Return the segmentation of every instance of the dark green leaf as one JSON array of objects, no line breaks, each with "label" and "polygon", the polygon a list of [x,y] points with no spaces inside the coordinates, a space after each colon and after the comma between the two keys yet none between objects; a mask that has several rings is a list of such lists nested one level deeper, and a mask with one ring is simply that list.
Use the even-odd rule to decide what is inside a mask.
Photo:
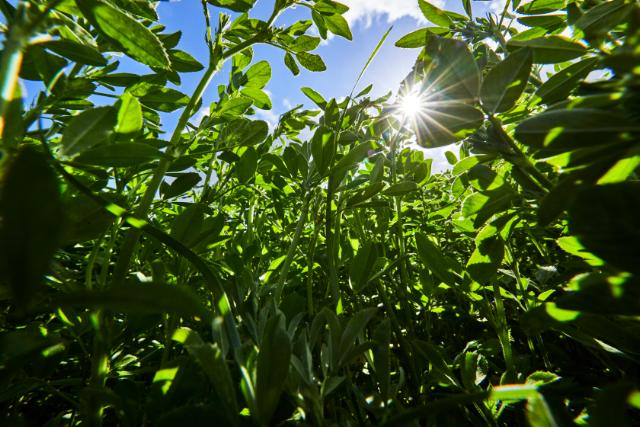
[{"label": "dark green leaf", "polygon": [[289,370],[292,348],[289,337],[281,325],[284,321],[283,316],[279,314],[270,318],[266,325],[257,360],[256,397],[258,414],[257,418],[268,424],[276,410]]},{"label": "dark green leaf", "polygon": [[164,193],[164,198],[167,199],[181,195],[190,190],[200,182],[203,178],[197,173],[186,173],[180,175],[172,182]]},{"label": "dark green leaf", "polygon": [[239,179],[242,183],[246,183],[253,178],[256,172],[257,168],[258,159],[258,155],[256,151],[253,147],[247,147],[236,164],[236,173]]},{"label": "dark green leaf", "polygon": [[358,292],[366,286],[370,277],[375,273],[374,266],[378,258],[377,247],[375,243],[368,242],[361,247],[351,263],[349,274],[350,279],[355,291]]},{"label": "dark green leaf", "polygon": [[145,105],[156,110],[166,112],[171,112],[183,107],[189,103],[189,97],[182,93],[174,89],[164,87],[151,90],[139,100]]},{"label": "dark green leaf", "polygon": [[538,148],[546,148],[554,150],[565,151],[592,146],[612,143],[620,140],[624,132],[640,131],[640,126],[625,119],[618,113],[593,109],[575,109],[571,110],[550,110],[527,119],[518,125],[515,135],[518,140],[524,144]]},{"label": "dark green leaf", "polygon": [[172,50],[168,53],[171,61],[172,69],[179,72],[196,72],[201,70],[205,67],[192,56],[186,52],[179,50]]},{"label": "dark green leaf", "polygon": [[564,100],[576,87],[595,67],[599,62],[597,58],[587,58],[563,69],[551,77],[539,87],[534,96],[539,97],[543,103],[550,104]]},{"label": "dark green leaf", "polygon": [[116,122],[116,115],[115,110],[111,107],[98,107],[83,112],[73,118],[69,123],[63,133],[61,144],[62,144],[61,154],[66,157],[72,157],[106,140],[112,131]]},{"label": "dark green leaf", "polygon": [[46,156],[29,146],[22,146],[15,156],[3,170],[0,201],[0,274],[9,286],[16,305],[23,309],[27,308],[38,288],[43,282],[53,256],[60,242],[64,219],[57,179],[49,165]]},{"label": "dark green leaf", "polygon": [[130,167],[160,159],[164,154],[152,146],[145,143],[119,143],[117,144],[104,144],[94,148],[85,151],[76,158],[78,162],[92,165],[108,167]]},{"label": "dark green leaf", "polygon": [[640,244],[640,229],[637,218],[640,207],[640,183],[635,181],[591,187],[580,191],[576,198],[569,208],[569,220],[570,232],[576,235],[580,241],[588,250],[617,267],[640,274],[640,254],[637,250]]},{"label": "dark green leaf", "polygon": [[103,66],[107,65],[107,61],[96,48],[83,44],[77,43],[67,40],[54,40],[42,44],[42,46],[64,57],[81,64],[97,66]]},{"label": "dark green leaf", "polygon": [[533,63],[540,64],[548,64],[559,63],[571,60],[584,55],[587,53],[587,49],[584,45],[562,36],[552,35],[551,36],[541,37],[523,41],[517,40],[510,40],[507,45],[510,50],[513,50],[524,47],[530,47],[533,53]]},{"label": "dark green leaf", "polygon": [[566,0],[533,0],[517,8],[517,12],[520,14],[529,15],[534,15],[548,13],[563,9],[566,7]]},{"label": "dark green leaf", "polygon": [[207,0],[208,3],[219,7],[226,8],[232,10],[236,12],[246,12],[250,10],[253,6],[257,0]]},{"label": "dark green leaf", "polygon": [[130,286],[99,291],[79,291],[61,295],[56,298],[56,304],[64,307],[101,308],[124,313],[171,313],[186,317],[197,317],[206,321],[212,317],[209,310],[203,306],[198,296],[187,288],[180,286],[157,284],[136,284]]},{"label": "dark green leaf", "polygon": [[634,8],[634,4],[625,0],[614,0],[598,4],[591,8],[576,21],[575,26],[581,29],[586,35],[603,35],[612,30],[615,26],[624,21]]},{"label": "dark green leaf", "polygon": [[288,52],[286,52],[285,55],[284,60],[285,64],[290,71],[295,75],[297,75],[301,72],[293,56]]},{"label": "dark green leaf", "polygon": [[484,120],[484,114],[473,106],[465,104],[461,102],[429,102],[428,107],[428,111],[424,117],[420,116],[414,121],[413,125],[416,129],[418,143],[422,146],[429,148],[445,146],[458,141],[476,131],[482,124]]},{"label": "dark green leaf", "polygon": [[486,111],[491,114],[499,113],[507,111],[514,107],[527,85],[532,66],[532,54],[530,49],[524,48],[508,55],[507,58],[491,69],[483,81],[480,93],[480,99]]}]

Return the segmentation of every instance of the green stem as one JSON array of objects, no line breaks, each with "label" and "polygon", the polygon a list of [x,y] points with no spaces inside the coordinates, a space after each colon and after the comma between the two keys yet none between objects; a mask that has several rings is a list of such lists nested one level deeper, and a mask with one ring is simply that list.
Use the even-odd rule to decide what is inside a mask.
[{"label": "green stem", "polygon": [[[214,76],[224,62],[229,58],[250,46],[263,40],[265,36],[263,32],[250,39],[236,45],[220,55],[216,56],[214,51],[210,51],[210,63],[180,117],[170,140],[170,145],[176,153],[180,151],[180,140],[189,120],[195,112],[195,108],[199,103]],[[142,232],[140,229],[131,229],[127,234],[121,248],[119,256],[113,273],[112,282],[115,287],[121,285],[125,279]],[[168,155],[160,160],[156,168],[144,194],[135,212],[138,217],[146,217],[149,210],[162,181],[167,172],[172,160]]]},{"label": "green stem", "polygon": [[275,302],[276,306],[279,304],[286,281],[289,269],[294,257],[295,252],[306,221],[312,192],[305,189],[306,193],[303,202],[302,210],[298,219],[295,232],[289,247],[287,254],[280,271],[279,279],[275,294]]}]

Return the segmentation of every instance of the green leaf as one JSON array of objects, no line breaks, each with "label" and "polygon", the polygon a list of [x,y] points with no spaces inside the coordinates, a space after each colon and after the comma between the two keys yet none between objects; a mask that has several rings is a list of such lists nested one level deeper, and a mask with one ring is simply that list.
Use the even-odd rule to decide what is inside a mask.
[{"label": "green leaf", "polygon": [[306,52],[311,51],[317,48],[320,43],[321,39],[319,37],[315,37],[304,34],[295,39],[293,43],[288,46],[295,52]]},{"label": "green leaf", "polygon": [[587,58],[583,60],[564,68],[555,74],[542,84],[535,93],[534,98],[539,98],[544,104],[552,104],[566,99],[571,92],[578,86],[579,82],[585,78],[595,68],[599,61],[597,58]]},{"label": "green leaf", "polygon": [[[480,231],[476,240],[476,247],[469,260],[466,267],[470,277],[476,282],[484,284],[488,283],[496,273],[502,262],[504,255],[504,242],[491,223],[489,224]],[[486,230],[496,231],[492,234]]]},{"label": "green leaf", "polygon": [[377,247],[375,243],[367,242],[359,249],[351,264],[349,275],[350,279],[355,291],[357,292],[361,290],[367,285],[370,278],[374,273],[374,267],[378,258]]},{"label": "green leaf", "polygon": [[514,197],[513,193],[501,189],[497,190],[489,191],[485,193],[474,193],[470,195],[463,201],[462,208],[462,214],[466,217],[471,217],[472,215],[481,214],[487,218],[496,213],[507,209]]},{"label": "green leaf", "polygon": [[170,58],[172,67],[173,70],[179,72],[196,72],[202,70],[204,66],[192,56],[186,52],[179,50],[172,50],[168,53]]},{"label": "green leaf", "polygon": [[80,64],[99,66],[107,66],[107,61],[95,47],[62,39],[45,42],[41,46],[51,51]]},{"label": "green leaf", "polygon": [[210,320],[211,315],[208,309],[201,304],[199,296],[183,286],[156,284],[136,284],[120,288],[111,288],[107,290],[95,291],[77,291],[58,296],[55,300],[56,304],[65,307],[99,308],[126,313],[170,313],[185,317],[197,317],[205,321]]},{"label": "green leaf", "polygon": [[451,265],[445,258],[440,248],[433,243],[427,236],[419,232],[416,236],[417,251],[420,258],[423,262],[439,280],[450,286],[454,285],[456,281],[456,277],[449,266]]},{"label": "green leaf", "polygon": [[268,425],[279,402],[284,385],[288,375],[292,349],[291,342],[287,333],[281,326],[284,321],[283,315],[279,313],[269,319],[266,325],[258,354],[256,384],[255,390],[258,414],[256,418]]},{"label": "green leaf", "polygon": [[327,102],[322,96],[322,95],[312,89],[307,87],[300,88],[303,93],[319,107],[324,110],[326,106]]},{"label": "green leaf", "polygon": [[167,199],[181,195],[192,189],[195,186],[203,179],[198,173],[193,172],[191,173],[185,173],[178,176],[169,186],[166,190],[163,195],[165,199]]},{"label": "green leaf", "polygon": [[336,354],[341,358],[348,354],[355,346],[357,337],[364,332],[365,327],[377,312],[377,308],[371,307],[359,311],[353,315],[347,324],[340,338],[340,342]]},{"label": "green leaf", "polygon": [[245,183],[252,179],[256,172],[257,168],[258,159],[258,155],[256,151],[253,147],[247,147],[236,164],[236,173],[240,182]]},{"label": "green leaf", "polygon": [[566,7],[566,0],[533,0],[517,8],[517,13],[527,15],[532,15],[543,14],[557,11]]},{"label": "green leaf", "polygon": [[566,151],[581,148],[613,143],[622,139],[625,132],[640,132],[640,126],[627,120],[618,113],[601,110],[581,108],[569,110],[550,110],[527,119],[520,123],[516,129],[515,136],[519,141],[526,145],[538,148],[544,148],[561,151]]},{"label": "green leaf", "polygon": [[185,327],[180,327],[173,334],[172,339],[180,343],[186,348],[188,353],[196,360],[208,377],[211,384],[215,389],[218,398],[222,400],[225,410],[223,414],[229,413],[230,415],[228,422],[232,422],[236,418],[238,411],[238,404],[236,400],[236,388],[231,376],[230,370],[220,349],[217,344],[212,344],[204,342],[197,332]]},{"label": "green leaf", "polygon": [[640,273],[640,259],[637,249],[640,244],[640,229],[637,218],[640,207],[640,183],[636,181],[630,181],[621,183],[596,186],[581,190],[569,208],[569,229],[590,252],[619,268],[636,273]]},{"label": "green leaf", "polygon": [[460,102],[451,101],[435,102],[428,103],[428,113],[424,117],[420,117],[412,123],[416,132],[417,141],[421,146],[429,148],[445,146],[458,141],[473,133],[481,126],[484,121],[484,116],[482,112],[473,106]]},{"label": "green leaf", "polygon": [[128,92],[124,92],[120,99],[120,105],[118,110],[117,119],[115,130],[116,133],[125,134],[135,133],[141,130],[143,125],[142,107],[137,98]]},{"label": "green leaf", "polygon": [[184,107],[189,103],[189,97],[181,92],[167,87],[163,87],[154,89],[153,89],[143,96],[140,100],[143,104],[151,108],[164,112],[171,112]]},{"label": "green leaf", "polygon": [[242,95],[252,99],[255,106],[256,107],[263,110],[272,110],[272,102],[267,93],[256,87],[245,87],[240,92]]},{"label": "green leaf", "polygon": [[319,174],[323,176],[327,170],[333,157],[334,149],[334,144],[335,144],[333,131],[325,126],[319,126],[313,136],[311,142],[311,151],[313,156],[313,160]]},{"label": "green leaf", "polygon": [[336,13],[332,15],[324,16],[324,21],[329,31],[337,35],[345,38],[352,41],[352,34],[349,28],[349,25],[346,20],[342,15]]},{"label": "green leaf", "polygon": [[21,309],[27,309],[49,269],[49,265],[60,242],[64,213],[60,198],[59,186],[57,179],[44,154],[27,145],[23,145],[12,160],[4,166],[0,196],[0,277],[8,284],[15,303]]},{"label": "green leaf", "polygon": [[395,43],[395,46],[403,48],[424,48],[432,34],[427,28],[423,28],[415,31],[404,36]]},{"label": "green leaf", "polygon": [[160,159],[164,154],[150,145],[143,143],[124,143],[110,144],[104,144],[86,151],[85,151],[76,158],[76,162],[87,164],[106,167],[127,167],[134,166]]},{"label": "green leaf", "polygon": [[236,12],[246,12],[250,10],[253,6],[257,0],[207,0],[208,3],[215,6],[225,8],[232,10]]},{"label": "green leaf", "polygon": [[524,48],[516,51],[507,56],[507,58],[491,69],[483,81],[480,93],[480,98],[484,108],[489,113],[493,114],[507,111],[514,107],[527,85],[532,66],[532,54],[530,49]]},{"label": "green leaf", "polygon": [[324,62],[320,56],[315,54],[311,54],[306,52],[300,52],[296,54],[297,61],[305,68],[311,71],[316,72],[326,71],[326,66]]},{"label": "green leaf", "polygon": [[170,70],[170,60],[164,47],[155,34],[135,19],[104,1],[100,0],[75,0],[83,15],[105,36],[121,48],[127,55],[136,60],[151,67]]},{"label": "green leaf", "polygon": [[614,0],[598,4],[591,8],[585,13],[575,22],[575,26],[579,28],[586,34],[590,36],[595,35],[604,35],[610,31],[620,23],[625,21],[627,17],[635,7],[633,3],[625,0]]},{"label": "green leaf", "polygon": [[416,183],[412,181],[403,181],[392,185],[383,192],[384,195],[395,197],[404,195],[417,190],[418,188]]},{"label": "green leaf", "polygon": [[424,16],[427,20],[438,26],[443,27],[450,27],[453,23],[447,14],[443,11],[424,0],[418,0],[418,5]]},{"label": "green leaf", "polygon": [[291,71],[293,75],[297,75],[301,72],[293,56],[288,52],[286,52],[285,55],[284,60],[285,64],[290,71]]},{"label": "green leaf", "polygon": [[426,48],[432,58],[427,69],[427,75],[423,84],[429,91],[428,95],[430,100],[451,102],[458,101],[469,103],[478,97],[480,85],[480,72],[474,57],[464,41],[434,36],[430,38]]},{"label": "green leaf", "polygon": [[555,30],[562,27],[563,29],[566,25],[566,15],[540,15],[536,16],[519,17],[518,22],[526,26],[534,28],[536,27],[543,28],[549,30]]},{"label": "green leaf", "polygon": [[245,75],[247,79],[247,83],[244,85],[245,87],[263,89],[271,78],[272,72],[271,67],[268,61],[259,61],[253,65],[246,71]]},{"label": "green leaf", "polygon": [[549,36],[536,38],[522,41],[513,39],[508,42],[507,46],[511,51],[520,48],[527,47],[531,48],[533,55],[533,63],[540,64],[550,64],[559,63],[571,60],[584,55],[587,53],[587,48],[582,44],[562,36],[552,35]]},{"label": "green leaf", "polygon": [[71,119],[63,133],[61,143],[62,147],[61,151],[61,155],[65,157],[73,157],[81,152],[107,140],[113,129],[116,122],[116,117],[115,110],[111,107],[99,107],[83,111],[83,112]]}]

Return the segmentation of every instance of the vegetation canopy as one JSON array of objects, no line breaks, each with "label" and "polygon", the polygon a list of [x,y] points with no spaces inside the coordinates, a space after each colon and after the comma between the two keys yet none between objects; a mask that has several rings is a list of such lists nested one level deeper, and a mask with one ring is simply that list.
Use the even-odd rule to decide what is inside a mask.
[{"label": "vegetation canopy", "polygon": [[[393,41],[384,33],[347,97],[330,100],[308,86],[301,89],[315,106],[311,111],[300,105],[281,115],[275,128],[256,118],[255,112],[273,107],[266,86],[272,75],[270,63],[252,54],[259,43],[280,52],[291,74],[327,69],[316,48],[331,36],[352,39],[344,4],[330,0],[274,0],[272,14],[263,20],[252,17],[255,0],[202,0],[200,23],[210,59],[204,65],[180,47],[181,33],[168,33],[158,18],[155,2],[136,0],[0,0],[2,43],[0,69],[0,424],[24,426],[100,425],[349,426],[628,426],[640,424],[640,89],[640,4],[634,0],[507,0],[501,13],[475,16],[471,0],[462,0],[463,15],[417,0],[428,25]],[[356,88],[384,42],[418,54],[412,72],[399,84],[397,96],[371,97],[371,85],[356,94]],[[424,148],[446,146],[450,170],[434,174]],[[230,73],[208,109],[203,108],[203,95],[226,62]],[[279,14],[292,7],[304,8],[307,18],[287,26],[277,25]],[[118,71],[122,57],[148,67],[145,75]],[[23,81],[41,82],[42,91],[24,98]],[[194,93],[181,93],[181,82],[198,76]],[[170,133],[160,119],[173,112],[178,117]]]}]

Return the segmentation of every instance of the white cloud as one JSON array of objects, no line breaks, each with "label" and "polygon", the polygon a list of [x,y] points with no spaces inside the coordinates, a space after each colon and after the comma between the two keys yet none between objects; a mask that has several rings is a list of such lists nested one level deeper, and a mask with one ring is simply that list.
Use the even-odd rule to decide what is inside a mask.
[{"label": "white cloud", "polygon": [[[345,17],[350,24],[362,21],[366,27],[369,27],[375,19],[384,16],[388,22],[393,22],[404,17],[411,17],[419,21],[424,22],[424,17],[419,8],[417,0],[341,0],[342,3],[350,7],[349,11],[345,13]],[[444,0],[432,0],[429,2],[438,7],[444,6]]]}]

